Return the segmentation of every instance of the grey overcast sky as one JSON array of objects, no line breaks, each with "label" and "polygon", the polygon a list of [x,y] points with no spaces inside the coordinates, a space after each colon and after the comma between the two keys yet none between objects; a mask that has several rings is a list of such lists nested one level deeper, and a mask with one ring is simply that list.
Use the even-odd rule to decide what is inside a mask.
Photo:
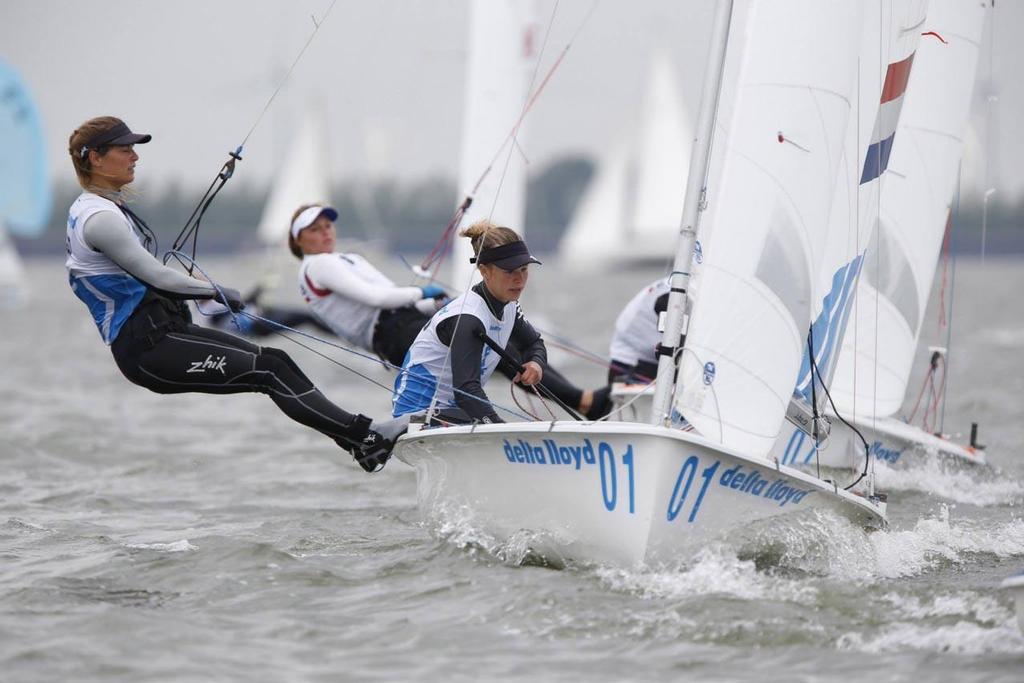
[{"label": "grey overcast sky", "polygon": [[[176,180],[191,189],[208,183],[229,150],[240,142],[313,29],[312,16],[323,17],[331,0],[91,0],[4,0],[0,9],[0,56],[23,73],[42,111],[54,178],[74,179],[66,153],[67,136],[83,119],[107,113],[123,117],[134,129],[154,134],[154,142],[142,149],[139,178],[155,185]],[[303,105],[317,98],[326,111],[334,179],[395,177],[408,181],[440,173],[452,178],[457,175],[468,0],[340,0],[248,143],[239,176],[259,184],[269,181]],[[607,144],[632,126],[652,51],[665,50],[671,55],[691,110],[696,110],[713,0],[602,0],[529,117],[529,135],[524,151],[535,169],[565,153],[580,152],[599,157]],[[1006,197],[1022,192],[1024,180],[1018,160],[1024,156],[1024,80],[1020,76],[1024,0],[1000,0],[995,7],[994,35],[984,34],[965,177],[980,177],[987,149],[993,184]],[[594,4],[593,0],[560,0],[542,70],[557,56]],[[989,72],[998,94],[991,136],[985,128]],[[545,27],[556,2],[538,0]],[[969,180],[964,191],[977,191]]]}]

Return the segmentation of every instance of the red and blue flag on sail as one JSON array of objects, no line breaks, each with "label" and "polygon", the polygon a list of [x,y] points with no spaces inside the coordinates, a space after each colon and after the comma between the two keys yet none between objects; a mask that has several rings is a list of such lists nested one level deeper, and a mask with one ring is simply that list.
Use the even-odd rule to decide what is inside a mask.
[{"label": "red and blue flag on sail", "polygon": [[881,97],[880,106],[873,131],[871,141],[866,156],[860,184],[868,183],[878,177],[887,167],[898,123],[903,100],[910,74],[914,53],[911,53],[907,58],[889,65],[887,69]]}]

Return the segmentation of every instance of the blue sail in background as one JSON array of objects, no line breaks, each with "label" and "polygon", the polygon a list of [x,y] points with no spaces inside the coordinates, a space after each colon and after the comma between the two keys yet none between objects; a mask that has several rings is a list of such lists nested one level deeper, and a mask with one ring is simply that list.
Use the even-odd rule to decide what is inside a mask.
[{"label": "blue sail in background", "polygon": [[39,113],[22,79],[8,64],[0,60],[0,155],[0,222],[12,233],[25,236],[35,236],[41,233],[49,220],[52,204],[52,191]]}]

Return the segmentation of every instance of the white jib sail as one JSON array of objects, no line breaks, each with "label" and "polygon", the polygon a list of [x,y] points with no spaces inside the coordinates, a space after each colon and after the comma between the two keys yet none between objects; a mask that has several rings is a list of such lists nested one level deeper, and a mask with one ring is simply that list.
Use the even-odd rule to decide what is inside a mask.
[{"label": "white jib sail", "polygon": [[728,49],[743,51],[735,85],[723,83],[723,90],[734,89],[731,118],[716,146],[725,144],[723,163],[708,187],[715,187],[704,221],[712,227],[702,242],[703,259],[700,294],[696,299],[683,355],[675,406],[701,433],[750,455],[765,455],[777,437],[795,382],[812,310],[813,285],[824,249],[828,217],[854,91],[863,12],[860,1],[818,2],[811,0],[738,1]]},{"label": "white jib sail", "polygon": [[[524,234],[527,161],[520,147],[523,139],[523,125],[495,157],[496,152],[522,114],[542,37],[538,32],[535,0],[471,0],[468,27],[468,54],[459,181],[459,203],[471,191],[489,164],[493,164],[474,196],[472,205],[463,217],[461,228],[481,219],[488,219]],[[460,290],[469,288],[475,267],[468,262],[473,253],[468,239],[455,237],[453,249],[450,284]]]},{"label": "white jib sail", "polygon": [[830,386],[863,266],[865,250],[877,224],[880,177],[865,166],[878,165],[877,158],[871,156],[873,134],[880,128],[897,125],[902,99],[892,93],[883,93],[887,73],[898,71],[889,64],[909,65],[907,57],[914,54],[927,0],[873,0],[866,3],[859,62],[858,88],[852,116],[847,127],[843,156],[830,214],[828,235],[814,290],[814,320],[810,345],[814,352],[814,368],[810,361],[809,348],[805,348],[795,392],[796,399],[809,405],[816,394],[819,409],[826,403],[825,393],[819,385],[814,392],[811,386],[812,373],[814,369],[826,386]]},{"label": "white jib sail", "polygon": [[257,233],[261,242],[268,247],[283,247],[287,240],[292,216],[296,208],[303,204],[329,202],[330,174],[326,148],[327,134],[323,111],[317,103],[312,102],[305,105],[300,123],[290,144],[280,171],[273,180],[271,191],[260,220]]},{"label": "white jib sail", "polygon": [[841,412],[880,417],[896,414],[902,404],[955,189],[974,82],[985,8],[979,3],[950,0],[930,0],[926,21],[913,31],[921,36],[906,87],[905,101],[886,165],[881,165],[880,220],[866,255],[854,315],[845,337],[831,392]]}]

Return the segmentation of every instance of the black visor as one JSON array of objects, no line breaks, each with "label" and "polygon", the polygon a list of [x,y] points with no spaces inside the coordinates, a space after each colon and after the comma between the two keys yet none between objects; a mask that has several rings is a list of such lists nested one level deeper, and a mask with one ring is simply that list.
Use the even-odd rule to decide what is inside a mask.
[{"label": "black visor", "polygon": [[483,264],[492,264],[506,271],[512,271],[531,263],[540,265],[542,263],[530,254],[525,242],[517,241],[508,244],[482,249],[478,257],[469,259],[471,263]]},{"label": "black visor", "polygon": [[125,123],[119,123],[111,128],[96,135],[83,146],[82,155],[89,150],[95,150],[105,147],[115,145],[127,145],[148,143],[151,139],[151,135],[147,134],[137,134],[132,132]]}]

